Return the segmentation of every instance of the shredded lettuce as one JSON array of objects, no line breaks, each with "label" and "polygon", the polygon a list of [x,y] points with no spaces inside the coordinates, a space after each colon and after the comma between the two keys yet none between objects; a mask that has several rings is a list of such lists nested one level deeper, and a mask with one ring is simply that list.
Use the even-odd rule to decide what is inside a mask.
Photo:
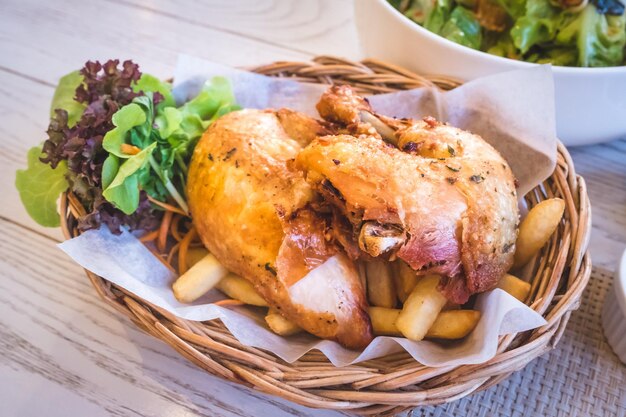
[{"label": "shredded lettuce", "polygon": [[507,34],[507,36],[500,36],[496,39],[495,43],[492,44],[487,51],[489,53],[495,55],[512,59],[519,59],[520,55],[519,51],[514,44],[513,40],[510,35]]},{"label": "shredded lettuce", "polygon": [[435,6],[435,0],[416,0],[411,3],[409,7],[404,13],[407,17],[416,22],[420,24],[424,24],[431,14]]},{"label": "shredded lettuce", "polygon": [[449,19],[443,27],[440,34],[444,37],[450,40],[473,49],[480,49],[482,41],[482,35],[481,26],[474,13],[461,6],[457,6],[452,12]]},{"label": "shredded lettuce", "polygon": [[555,36],[559,27],[561,19],[559,9],[555,7],[547,0],[527,0],[525,15],[518,19],[515,23],[510,33],[516,47],[524,54],[528,52],[533,46],[551,41]]},{"label": "shredded lettuce", "polygon": [[548,50],[542,55],[537,55],[534,62],[541,64],[549,64],[561,66],[573,66],[577,65],[578,54],[576,48],[563,48],[555,47]]},{"label": "shredded lettuce", "polygon": [[569,19],[559,32],[555,41],[560,45],[576,47],[578,51],[577,65],[584,67],[599,67],[620,65],[624,59],[624,49],[626,45],[626,19],[624,15],[619,16],[603,15],[599,13],[593,5],[589,4],[573,18]]},{"label": "shredded lettuce", "polygon": [[452,0],[435,0],[434,6],[432,10],[428,15],[425,20],[424,25],[425,28],[435,33],[440,34],[441,30],[447,21],[449,20],[453,5]]},{"label": "shredded lettuce", "polygon": [[527,5],[527,0],[496,0],[496,3],[503,7],[510,16],[515,19],[520,17],[524,15],[526,11]]},{"label": "shredded lettuce", "polygon": [[[626,13],[625,0],[591,0],[582,9],[569,2],[549,0],[404,0],[390,2],[406,16],[431,31],[459,44],[495,55],[537,63],[549,63],[560,66],[600,67],[626,65]],[[496,25],[488,11],[493,10],[492,4],[500,12]]]}]

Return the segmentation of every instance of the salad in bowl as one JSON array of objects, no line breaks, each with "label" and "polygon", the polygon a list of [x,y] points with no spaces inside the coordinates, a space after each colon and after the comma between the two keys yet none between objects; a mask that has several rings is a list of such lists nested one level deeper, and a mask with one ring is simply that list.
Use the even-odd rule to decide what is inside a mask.
[{"label": "salad in bowl", "polygon": [[626,18],[624,5],[618,0],[389,0],[391,4],[407,17],[430,31],[459,44],[495,55],[535,63],[548,63],[561,66],[602,67],[624,65],[624,51],[626,44]]}]

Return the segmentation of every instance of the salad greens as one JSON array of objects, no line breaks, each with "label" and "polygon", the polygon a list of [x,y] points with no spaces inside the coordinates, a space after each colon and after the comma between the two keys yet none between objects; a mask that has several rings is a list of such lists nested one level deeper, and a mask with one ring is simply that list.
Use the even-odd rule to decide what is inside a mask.
[{"label": "salad greens", "polygon": [[441,29],[441,35],[455,42],[474,49],[479,49],[482,42],[482,33],[480,23],[472,12],[462,6],[457,6],[450,14],[449,20],[444,25]]},{"label": "salad greens", "polygon": [[105,224],[116,234],[123,225],[131,229],[153,229],[158,223],[161,209],[151,203],[151,199],[178,205],[183,211],[188,212],[185,196],[187,166],[196,143],[211,122],[222,115],[239,108],[236,104],[228,80],[217,77],[207,83],[196,97],[180,106],[176,106],[170,84],[148,74],[140,73],[136,64],[126,60],[119,69],[119,60],[111,60],[103,64],[89,61],[81,71],[72,72],[61,79],[53,97],[48,137],[42,146],[32,148],[28,153],[28,168],[16,172],[16,185],[24,205],[33,219],[45,226],[55,227],[59,225],[56,203],[61,193],[69,189],[79,200],[87,213],[78,219],[79,230],[87,230]]},{"label": "salad greens", "polygon": [[623,0],[388,0],[391,4],[406,16],[427,29],[461,45],[500,56],[532,62],[566,66],[600,67],[625,65],[626,31],[626,16]]},{"label": "salad greens", "polygon": [[63,161],[54,169],[47,165],[40,162],[39,158],[41,154],[41,147],[34,147],[29,150],[27,155],[28,167],[26,170],[21,170],[16,173],[16,186],[20,192],[21,199],[29,215],[40,224],[47,227],[59,227],[60,221],[56,204],[58,198],[61,193],[67,189],[67,183],[65,176],[67,170],[66,163]]}]

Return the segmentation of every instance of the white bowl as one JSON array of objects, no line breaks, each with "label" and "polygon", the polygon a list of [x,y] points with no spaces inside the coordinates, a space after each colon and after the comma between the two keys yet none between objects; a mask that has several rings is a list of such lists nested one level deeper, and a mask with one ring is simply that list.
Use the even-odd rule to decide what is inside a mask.
[{"label": "white bowl", "polygon": [[[408,68],[422,74],[434,74],[451,76],[465,81],[495,73],[529,67],[533,64],[495,56],[457,44],[431,32],[411,21],[395,9],[385,0],[355,0],[356,23],[362,46],[366,55]],[[626,66],[603,68],[579,68],[554,66],[553,70],[555,83],[557,127],[559,138],[567,145],[574,146],[609,141],[626,136]]]},{"label": "white bowl", "polygon": [[606,338],[613,350],[622,362],[626,364],[626,250],[622,257],[611,287],[604,302],[602,314],[602,324]]}]

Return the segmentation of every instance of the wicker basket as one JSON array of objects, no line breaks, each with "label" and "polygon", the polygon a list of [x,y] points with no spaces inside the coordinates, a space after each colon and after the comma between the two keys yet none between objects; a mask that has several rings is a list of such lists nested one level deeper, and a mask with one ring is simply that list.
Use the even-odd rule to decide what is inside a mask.
[{"label": "wicker basket", "polygon": [[[566,203],[564,219],[549,242],[526,270],[532,284],[530,299],[531,307],[546,319],[547,325],[525,333],[501,336],[496,357],[483,364],[434,368],[421,365],[405,352],[337,369],[319,351],[311,351],[295,363],[289,364],[269,353],[240,344],[219,321],[195,322],[179,319],[116,286],[88,271],[87,275],[102,298],[148,333],[164,341],[191,361],[212,374],[309,407],[349,411],[365,415],[392,415],[414,406],[437,404],[453,401],[496,384],[537,357],[554,348],[562,335],[572,311],[578,308],[582,293],[589,279],[591,265],[587,248],[590,229],[590,208],[584,180],[576,175],[569,153],[559,142],[556,168],[552,176],[525,197],[531,206],[546,198],[561,197]],[[373,60],[357,63],[330,57],[318,57],[310,63],[280,62],[254,69],[257,73],[309,82],[327,84],[350,84],[361,92],[373,94],[433,85],[449,90],[460,83],[445,77],[422,77],[400,68]],[[82,207],[76,207],[76,200],[66,197],[62,202],[63,229],[67,239],[77,234],[75,216]]]}]

